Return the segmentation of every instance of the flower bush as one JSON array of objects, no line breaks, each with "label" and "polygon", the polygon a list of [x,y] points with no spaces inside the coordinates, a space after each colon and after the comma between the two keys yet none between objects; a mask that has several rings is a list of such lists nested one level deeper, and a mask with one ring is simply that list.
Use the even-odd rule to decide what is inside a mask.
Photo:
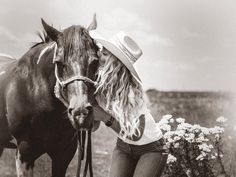
[{"label": "flower bush", "polygon": [[157,123],[163,132],[166,143],[166,147],[169,152],[169,155],[167,161],[167,165],[163,175],[166,177],[217,177],[221,175],[225,177],[228,176],[224,167],[222,159],[223,155],[222,146],[222,138],[224,131],[224,125],[227,120],[226,118],[222,117],[217,118],[217,124],[219,124],[214,127],[210,128],[203,127],[199,125],[186,123],[184,118],[178,118],[174,119],[171,115],[166,115]]}]

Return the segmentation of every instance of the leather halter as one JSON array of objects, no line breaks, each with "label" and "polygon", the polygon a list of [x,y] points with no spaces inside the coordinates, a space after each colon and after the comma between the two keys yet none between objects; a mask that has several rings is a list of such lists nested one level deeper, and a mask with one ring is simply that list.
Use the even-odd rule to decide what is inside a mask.
[{"label": "leather halter", "polygon": [[55,41],[53,44],[46,49],[41,53],[37,63],[38,63],[40,59],[42,54],[49,48],[53,48],[54,46],[54,51],[53,62],[55,65],[55,70],[56,84],[54,90],[55,95],[67,108],[69,105],[68,101],[64,98],[63,94],[63,90],[70,84],[76,81],[80,81],[89,83],[93,85],[94,86],[96,86],[97,82],[90,79],[90,78],[83,76],[74,76],[64,81],[61,81],[59,77],[58,70],[58,63],[59,62],[55,61],[57,47],[57,43]]},{"label": "leather halter", "polygon": [[63,92],[62,94],[64,88],[71,83],[75,82],[76,81],[80,81],[89,83],[93,85],[94,86],[96,86],[97,82],[90,79],[90,78],[83,76],[74,76],[64,81],[61,81],[58,75],[58,62],[54,59],[56,58],[57,44],[56,42],[52,42],[51,44],[46,47],[40,52],[37,62],[37,64],[39,63],[41,58],[48,49],[50,49],[54,48],[53,61],[53,62],[55,65],[55,72],[56,82],[57,80],[54,91],[55,92],[55,96],[64,103],[66,107],[68,107],[68,103],[67,102],[63,96]]}]

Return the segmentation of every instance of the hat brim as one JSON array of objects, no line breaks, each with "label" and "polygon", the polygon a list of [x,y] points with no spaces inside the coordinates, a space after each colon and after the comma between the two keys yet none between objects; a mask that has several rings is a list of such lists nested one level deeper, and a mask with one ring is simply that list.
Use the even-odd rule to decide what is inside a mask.
[{"label": "hat brim", "polygon": [[92,35],[90,36],[99,43],[108,50],[122,62],[131,73],[138,82],[142,83],[140,78],[138,74],[133,66],[134,65],[130,62],[128,57],[114,44],[107,40],[101,36],[97,35],[96,37]]}]

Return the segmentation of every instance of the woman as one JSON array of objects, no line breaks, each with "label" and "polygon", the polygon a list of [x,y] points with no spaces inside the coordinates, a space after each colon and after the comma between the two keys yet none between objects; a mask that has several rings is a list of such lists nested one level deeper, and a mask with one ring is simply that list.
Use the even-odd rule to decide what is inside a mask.
[{"label": "woman", "polygon": [[98,74],[97,83],[96,98],[98,105],[95,106],[94,111],[95,109],[96,120],[103,121],[105,125],[111,128],[117,133],[118,137],[117,143],[112,156],[112,163],[110,171],[110,177],[159,177],[163,171],[166,161],[167,156],[163,147],[164,143],[162,132],[157,126],[146,105],[144,97],[144,92],[142,88],[141,81],[133,65],[142,54],[141,50],[134,40],[129,36],[123,32],[120,32],[108,40],[102,37],[95,32],[91,30],[90,35],[102,49],[97,53],[100,60],[100,66]]}]

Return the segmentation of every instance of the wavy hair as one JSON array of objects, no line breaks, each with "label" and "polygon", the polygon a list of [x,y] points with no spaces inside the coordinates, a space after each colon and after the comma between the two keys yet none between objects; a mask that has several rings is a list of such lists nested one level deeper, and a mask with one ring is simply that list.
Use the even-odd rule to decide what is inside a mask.
[{"label": "wavy hair", "polygon": [[133,135],[140,136],[140,132],[138,128],[139,126],[139,117],[143,110],[144,102],[145,104],[144,97],[144,92],[142,87],[140,83],[134,78],[130,72],[122,62],[113,55],[111,55],[105,62],[104,66],[100,66],[97,79],[97,88],[96,92],[98,104],[106,111],[108,112],[119,121],[121,129],[119,136],[124,139],[128,137],[132,138]]}]

